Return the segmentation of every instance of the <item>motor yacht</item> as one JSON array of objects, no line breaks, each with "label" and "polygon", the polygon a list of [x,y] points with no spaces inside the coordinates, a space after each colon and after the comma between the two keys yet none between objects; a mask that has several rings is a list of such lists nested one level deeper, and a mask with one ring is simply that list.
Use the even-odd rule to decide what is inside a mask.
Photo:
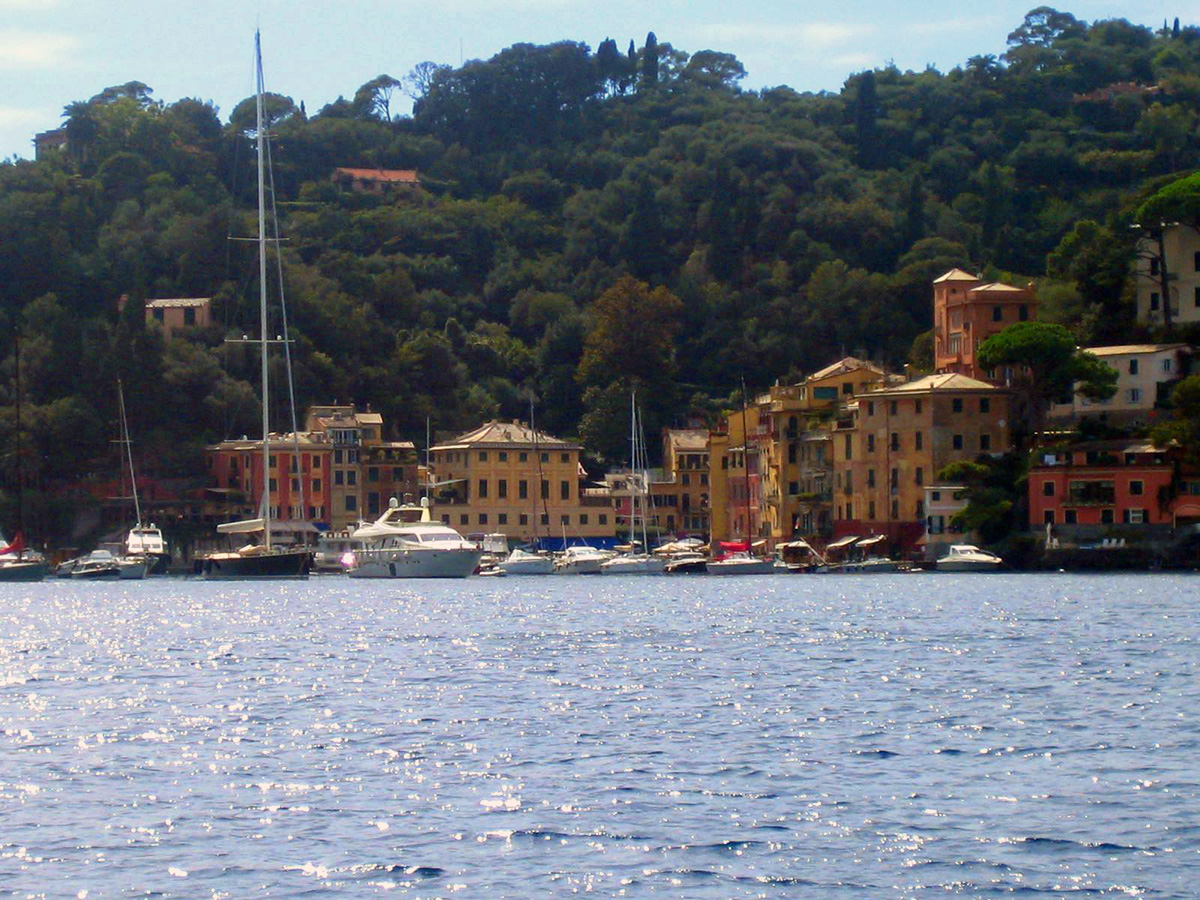
[{"label": "motor yacht", "polygon": [[707,572],[711,575],[749,575],[772,574],[776,572],[774,560],[757,557],[747,552],[735,552],[722,558],[710,560],[707,564]]},{"label": "motor yacht", "polygon": [[995,554],[981,549],[976,546],[967,544],[951,545],[947,554],[936,561],[936,570],[942,572],[988,572],[998,570],[1002,562],[1001,558]]},{"label": "motor yacht", "polygon": [[600,574],[602,564],[613,557],[613,553],[585,546],[572,546],[566,548],[556,561],[554,567],[555,574],[566,575],[583,575]]},{"label": "motor yacht", "polygon": [[422,498],[421,505],[401,505],[393,497],[387,510],[373,523],[360,525],[349,536],[362,544],[362,548],[354,551],[348,561],[348,575],[357,578],[464,578],[475,572],[484,550],[447,525],[432,520],[428,498]]},{"label": "motor yacht", "polygon": [[500,564],[507,574],[514,575],[541,575],[554,574],[554,559],[550,555],[516,548],[509,553],[507,557],[502,560]]}]

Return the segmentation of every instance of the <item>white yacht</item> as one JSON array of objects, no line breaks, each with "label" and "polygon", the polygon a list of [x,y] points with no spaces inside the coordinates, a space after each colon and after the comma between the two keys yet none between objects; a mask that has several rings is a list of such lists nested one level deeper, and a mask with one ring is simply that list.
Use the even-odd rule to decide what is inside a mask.
[{"label": "white yacht", "polygon": [[772,574],[776,572],[774,560],[761,558],[754,556],[748,552],[735,552],[721,559],[710,560],[707,565],[707,574],[712,575],[749,575]]},{"label": "white yacht", "polygon": [[555,567],[553,557],[543,553],[527,551],[519,548],[512,550],[500,564],[507,574],[514,575],[544,575],[553,573]]},{"label": "white yacht", "polygon": [[566,575],[583,575],[600,574],[602,564],[613,557],[613,553],[585,546],[572,546],[566,548],[553,565],[555,574]]},{"label": "white yacht", "polygon": [[631,552],[613,557],[602,563],[600,567],[601,574],[608,575],[656,575],[665,573],[666,562],[664,558],[642,553],[635,553]]},{"label": "white yacht", "polygon": [[362,549],[353,551],[353,559],[349,559],[348,575],[357,578],[463,578],[474,573],[483,555],[482,548],[462,537],[458,532],[446,525],[434,522],[430,515],[427,498],[423,498],[420,506],[410,505],[401,506],[393,497],[387,511],[373,523],[361,525],[350,534],[351,539],[362,542]]},{"label": "white yacht", "polygon": [[160,528],[152,523],[148,526],[136,525],[130,529],[125,542],[124,555],[128,557],[145,559],[147,575],[165,575],[172,560]]},{"label": "white yacht", "polygon": [[936,570],[942,572],[989,572],[998,570],[1002,562],[1000,557],[988,551],[983,550],[973,545],[961,544],[951,546],[948,553],[936,561]]}]

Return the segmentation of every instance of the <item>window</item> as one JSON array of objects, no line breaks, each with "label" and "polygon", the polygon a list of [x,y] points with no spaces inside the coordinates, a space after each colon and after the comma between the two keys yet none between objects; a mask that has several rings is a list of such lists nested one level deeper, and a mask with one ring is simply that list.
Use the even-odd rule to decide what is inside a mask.
[{"label": "window", "polygon": [[867,416],[874,416],[874,401],[869,401],[867,405]]},{"label": "window", "polygon": [[508,459],[508,453],[505,451],[498,451],[498,460],[505,463]]},{"label": "window", "polygon": [[899,479],[899,468],[892,468],[890,475],[890,486],[892,490],[898,489]]},{"label": "window", "polygon": [[479,524],[484,525],[488,524],[488,513],[480,513],[478,516]]},{"label": "window", "polygon": [[841,390],[843,395],[852,395],[854,391],[854,387],[852,382],[846,382],[842,384]]},{"label": "window", "polygon": [[567,514],[562,514],[560,517],[560,524],[565,525],[570,525],[570,516]]},{"label": "window", "polygon": [[355,511],[357,508],[357,496],[350,494],[345,496],[345,509],[348,511]]},{"label": "window", "polygon": [[846,518],[849,520],[853,519],[853,503],[847,503],[845,508],[846,514]]},{"label": "window", "polygon": [[867,452],[872,454],[875,450],[875,434],[867,434]]},{"label": "window", "polygon": [[443,524],[450,525],[450,514],[442,514],[442,520]]},{"label": "window", "polygon": [[344,451],[340,449],[336,449],[334,452],[334,464],[343,464],[344,460]]},{"label": "window", "polygon": [[981,451],[989,451],[991,448],[991,434],[980,434],[979,438],[980,448]]},{"label": "window", "polygon": [[1142,509],[1135,509],[1132,508],[1124,510],[1123,520],[1125,524],[1144,524],[1146,521],[1146,510]]},{"label": "window", "polygon": [[549,526],[549,514],[542,514],[540,517],[541,524],[544,526]]},{"label": "window", "polygon": [[164,310],[161,308],[154,308],[152,312],[155,320],[160,323],[163,323],[165,318]]},{"label": "window", "polygon": [[868,506],[868,520],[873,521],[875,518],[876,512],[875,501],[869,501]]},{"label": "window", "polygon": [[924,518],[925,513],[924,508],[924,500],[917,500],[915,506],[915,518],[920,519]]},{"label": "window", "polygon": [[272,470],[277,467],[277,460],[275,455],[269,455],[269,466]]},{"label": "window", "polygon": [[541,498],[546,501],[550,496],[550,484],[548,480],[541,480]]},{"label": "window", "polygon": [[1106,508],[1101,511],[1101,524],[1113,524],[1115,520],[1114,510],[1110,508]]},{"label": "window", "polygon": [[273,492],[277,490],[277,480],[274,478],[269,478],[269,490]]},{"label": "window", "polygon": [[1023,304],[1019,308],[1019,321],[1027,321],[1029,317],[1028,306]]},{"label": "window", "polygon": [[518,480],[518,497],[523,500],[528,498],[528,482],[524,479]]},{"label": "window", "polygon": [[1161,368],[1164,373],[1169,373],[1173,371],[1173,360],[1170,358],[1166,358],[1161,361]]},{"label": "window", "polygon": [[1132,388],[1127,391],[1128,402],[1137,403],[1142,400],[1142,390],[1139,388]]},{"label": "window", "polygon": [[507,487],[507,479],[498,479],[498,498],[507,498],[508,494]]},{"label": "window", "polygon": [[889,415],[898,415],[898,401],[893,400],[889,402]]},{"label": "window", "polygon": [[915,483],[918,485],[923,485],[923,467],[916,467],[915,472]]},{"label": "window", "polygon": [[915,450],[923,450],[923,433],[918,430],[915,434]]},{"label": "window", "polygon": [[561,463],[570,463],[570,454],[567,452],[563,452],[561,455]]},{"label": "window", "polygon": [[196,308],[188,307],[184,309],[184,324],[188,326],[192,326],[196,324]]},{"label": "window", "polygon": [[300,482],[298,478],[290,478],[291,487],[292,492],[300,492]]},{"label": "window", "polygon": [[1070,525],[1077,524],[1077,511],[1074,509],[1068,509],[1064,511],[1064,523]]},{"label": "window", "polygon": [[498,513],[498,525],[508,525],[508,517],[506,513]]},{"label": "window", "polygon": [[1139,365],[1139,361],[1136,359],[1130,359],[1128,363],[1128,370],[1129,374],[1134,375],[1138,374]]},{"label": "window", "polygon": [[570,482],[566,480],[560,481],[560,499],[565,501],[570,499]]},{"label": "window", "polygon": [[540,452],[540,458],[542,462],[549,462],[549,452]]},{"label": "window", "polygon": [[1200,286],[1194,287],[1194,301],[1196,306],[1200,308]]},{"label": "window", "polygon": [[896,451],[900,450],[900,438],[898,433],[891,433],[890,440],[890,444],[891,450]]},{"label": "window", "polygon": [[1151,276],[1157,276],[1160,271],[1160,261],[1158,257],[1154,257],[1149,260],[1149,268]]},{"label": "window", "polygon": [[1044,524],[1048,524],[1053,525],[1055,522],[1055,513],[1053,509],[1044,510],[1043,519]]},{"label": "window", "polygon": [[528,452],[520,452],[518,458],[519,462],[528,462]]},{"label": "window", "polygon": [[1143,481],[1139,480],[1131,480],[1129,486],[1129,491],[1130,495],[1137,496],[1143,495],[1144,487]]},{"label": "window", "polygon": [[1160,295],[1156,292],[1151,292],[1149,299],[1149,307],[1151,311],[1156,311],[1159,309],[1160,301]]},{"label": "window", "polygon": [[954,398],[952,401],[952,411],[955,413],[961,413],[963,410],[963,398]]},{"label": "window", "polygon": [[844,436],[844,454],[846,460],[852,460],[852,437],[849,433]]},{"label": "window", "polygon": [[352,469],[347,470],[347,485],[353,485],[357,484],[357,471]]},{"label": "window", "polygon": [[979,408],[981,413],[990,413],[990,398],[984,397],[980,399]]},{"label": "window", "polygon": [[899,519],[899,499],[893,499],[891,505],[891,519]]},{"label": "window", "polygon": [[915,400],[915,411],[918,415],[922,413],[923,409],[923,401],[919,399]]},{"label": "window", "polygon": [[359,451],[356,449],[347,450],[347,463],[357,463],[359,460]]},{"label": "window", "polygon": [[1051,497],[1055,496],[1055,482],[1051,481],[1047,481],[1043,483],[1043,496]]},{"label": "window", "polygon": [[311,490],[315,493],[322,491],[322,479],[312,479]]},{"label": "window", "polygon": [[479,451],[478,458],[480,462],[484,462],[488,461],[488,451]]},{"label": "window", "polygon": [[607,525],[607,514],[602,513],[598,515],[599,525]]},{"label": "window", "polygon": [[709,481],[708,480],[708,473],[700,473],[700,485],[704,486],[708,485]]},{"label": "window", "polygon": [[368,481],[374,483],[380,481],[379,474],[379,469],[376,467],[368,467]]},{"label": "window", "polygon": [[339,469],[334,471],[334,481],[335,485],[344,485],[344,471]]},{"label": "window", "polygon": [[478,479],[478,495],[480,498],[484,498],[488,497],[488,479]]},{"label": "window", "polygon": [[393,481],[403,481],[404,479],[403,469],[399,467],[393,467],[392,470],[391,477]]},{"label": "window", "polygon": [[460,514],[460,525],[469,525],[469,514]]},{"label": "window", "polygon": [[867,470],[867,487],[871,488],[875,487],[876,483],[875,475],[875,471],[873,468]]},{"label": "window", "polygon": [[580,514],[579,519],[579,524],[585,526],[589,524],[589,519],[588,514]]},{"label": "window", "polygon": [[519,514],[519,525],[524,526],[528,525],[528,514]]},{"label": "window", "polygon": [[955,434],[952,438],[952,445],[953,449],[958,450],[963,450],[963,436],[960,434]]},{"label": "window", "polygon": [[685,473],[681,477],[681,484],[684,486],[690,486],[690,478],[689,474]]}]

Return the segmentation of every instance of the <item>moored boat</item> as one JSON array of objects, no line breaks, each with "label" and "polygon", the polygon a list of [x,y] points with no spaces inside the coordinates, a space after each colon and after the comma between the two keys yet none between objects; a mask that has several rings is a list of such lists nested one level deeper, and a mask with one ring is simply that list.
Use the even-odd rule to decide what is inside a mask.
[{"label": "moored boat", "polygon": [[998,570],[1002,562],[1002,558],[993,553],[981,549],[973,544],[951,545],[947,554],[935,562],[936,571],[943,572],[990,572]]},{"label": "moored boat", "polygon": [[761,558],[752,555],[748,552],[736,552],[721,558],[712,560],[707,563],[707,573],[711,575],[751,575],[772,574],[776,572],[774,560]]},{"label": "moored boat", "polygon": [[554,574],[554,559],[550,555],[538,552],[532,552],[515,547],[500,564],[507,574],[514,575],[543,575]]},{"label": "moored boat", "polygon": [[387,511],[372,523],[360,526],[351,533],[351,538],[362,543],[362,549],[354,551],[349,561],[348,574],[355,578],[464,578],[475,572],[484,553],[480,546],[465,539],[450,526],[431,520],[427,498],[423,498],[420,506],[402,505],[393,497]]},{"label": "moored boat", "polygon": [[586,546],[572,546],[566,548],[554,563],[554,574],[565,575],[586,575],[601,574],[601,567],[603,563],[612,558],[613,553]]}]

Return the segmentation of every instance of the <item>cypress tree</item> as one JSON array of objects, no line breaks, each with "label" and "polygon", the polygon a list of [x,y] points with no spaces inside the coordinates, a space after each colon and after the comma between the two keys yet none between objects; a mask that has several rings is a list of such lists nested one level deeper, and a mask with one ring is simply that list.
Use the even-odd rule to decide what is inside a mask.
[{"label": "cypress tree", "polygon": [[878,109],[875,74],[869,69],[860,76],[855,106],[855,121],[858,164],[864,168],[872,168],[878,159],[876,120]]},{"label": "cypress tree", "polygon": [[643,49],[642,72],[642,81],[645,86],[652,87],[658,83],[658,46],[655,32],[649,32]]}]

